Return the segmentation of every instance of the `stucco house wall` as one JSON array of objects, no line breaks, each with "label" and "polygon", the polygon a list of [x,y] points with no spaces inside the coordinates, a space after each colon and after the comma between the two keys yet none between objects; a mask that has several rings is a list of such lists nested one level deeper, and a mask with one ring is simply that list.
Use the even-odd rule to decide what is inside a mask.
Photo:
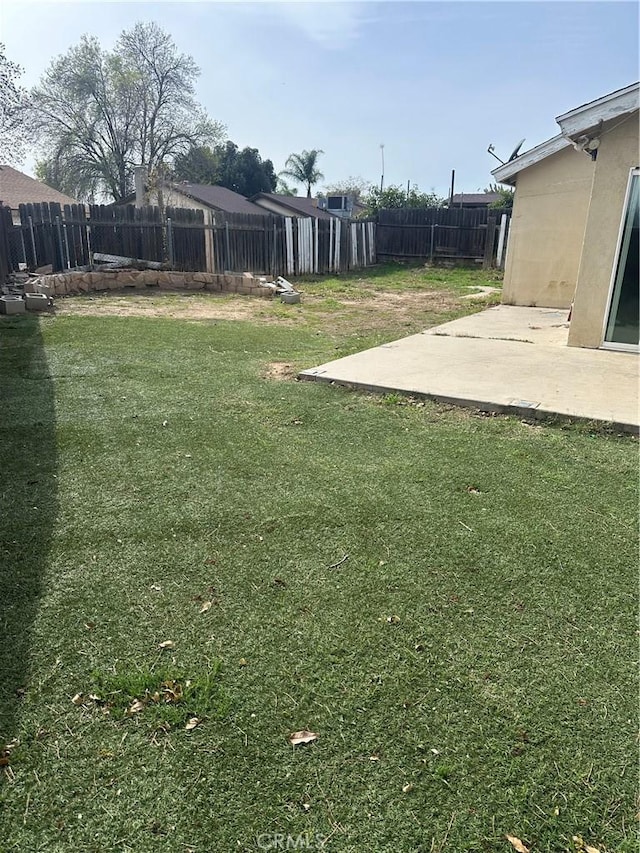
[{"label": "stucco house wall", "polygon": [[588,156],[567,147],[518,173],[505,268],[502,302],[513,305],[561,308],[570,308],[577,283],[594,173],[594,164]]},{"label": "stucco house wall", "polygon": [[[163,203],[165,207],[176,207],[199,210],[210,212],[211,208],[188,196],[172,188],[167,188],[163,190]],[[149,192],[149,205],[158,206],[158,194],[156,189]],[[205,222],[209,222],[209,218],[205,216]]]},{"label": "stucco house wall", "polygon": [[613,276],[619,232],[624,212],[624,201],[631,168],[639,166],[640,158],[638,131],[639,114],[637,110],[623,122],[613,121],[603,127],[598,153],[580,266],[569,334],[569,345],[596,348],[602,344],[604,327],[608,305],[611,281]]}]

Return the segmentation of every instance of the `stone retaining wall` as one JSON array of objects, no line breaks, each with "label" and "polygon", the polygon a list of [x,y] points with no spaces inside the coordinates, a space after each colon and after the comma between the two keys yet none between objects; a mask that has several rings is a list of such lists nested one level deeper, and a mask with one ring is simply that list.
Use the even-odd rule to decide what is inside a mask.
[{"label": "stone retaining wall", "polygon": [[272,298],[275,294],[273,289],[260,284],[251,274],[214,274],[210,273],[145,270],[104,270],[93,272],[70,272],[43,276],[37,279],[33,279],[25,284],[25,292],[40,293],[52,297],[93,292],[132,290],[144,290],[155,288],[166,291],[196,291],[200,290],[222,293],[234,293],[268,298]]}]

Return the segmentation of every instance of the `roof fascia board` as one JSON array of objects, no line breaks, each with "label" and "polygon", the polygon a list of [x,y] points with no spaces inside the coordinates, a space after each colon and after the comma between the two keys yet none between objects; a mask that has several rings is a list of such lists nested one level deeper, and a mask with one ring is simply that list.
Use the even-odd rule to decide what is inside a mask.
[{"label": "roof fascia board", "polygon": [[562,150],[570,145],[570,142],[561,134],[544,142],[518,157],[514,160],[496,168],[491,173],[498,182],[510,183],[512,179],[521,171]]},{"label": "roof fascia board", "polygon": [[582,106],[556,117],[556,122],[560,125],[563,135],[570,137],[578,136],[586,131],[612,119],[631,113],[639,108],[639,92],[640,84],[636,83],[622,90],[605,96],[591,103]]}]

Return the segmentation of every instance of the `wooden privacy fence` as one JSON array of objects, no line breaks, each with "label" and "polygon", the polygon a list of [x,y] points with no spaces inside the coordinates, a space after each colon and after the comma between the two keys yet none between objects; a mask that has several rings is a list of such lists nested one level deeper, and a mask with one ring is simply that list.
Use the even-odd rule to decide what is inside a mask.
[{"label": "wooden privacy fence", "polygon": [[381,210],[378,215],[376,237],[376,250],[379,258],[396,258],[436,260],[465,260],[482,261],[485,266],[501,266],[503,261],[510,211],[503,210],[446,208],[405,209]]},{"label": "wooden privacy fence", "polygon": [[375,263],[375,224],[370,221],[321,220],[280,216],[272,214],[258,215],[215,213],[194,209],[123,206],[83,205],[62,206],[54,203],[20,205],[20,225],[11,225],[11,211],[0,207],[0,280],[23,264],[32,269],[51,264],[54,273],[91,264],[95,252],[168,264],[171,268],[182,271],[219,272],[255,272],[273,276],[341,272]]}]

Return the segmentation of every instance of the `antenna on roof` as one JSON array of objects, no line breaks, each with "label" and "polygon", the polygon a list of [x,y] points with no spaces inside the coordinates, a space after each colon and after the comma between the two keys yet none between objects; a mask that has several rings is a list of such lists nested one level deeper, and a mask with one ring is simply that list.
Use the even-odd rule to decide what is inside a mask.
[{"label": "antenna on roof", "polygon": [[524,143],[526,138],[522,138],[516,146],[512,153],[511,154],[508,160],[508,162],[510,162],[516,159],[519,153],[520,149]]},{"label": "antenna on roof", "polygon": [[[519,141],[506,162],[510,162],[517,158],[519,154],[520,149],[525,141],[525,137]],[[493,152],[495,152],[495,148],[493,144],[489,144],[487,151],[504,166],[505,161],[504,161]]]},{"label": "antenna on roof", "polygon": [[488,147],[487,151],[496,159],[503,165],[504,165],[504,161],[500,158],[494,153],[495,149],[494,145],[490,144]]}]

